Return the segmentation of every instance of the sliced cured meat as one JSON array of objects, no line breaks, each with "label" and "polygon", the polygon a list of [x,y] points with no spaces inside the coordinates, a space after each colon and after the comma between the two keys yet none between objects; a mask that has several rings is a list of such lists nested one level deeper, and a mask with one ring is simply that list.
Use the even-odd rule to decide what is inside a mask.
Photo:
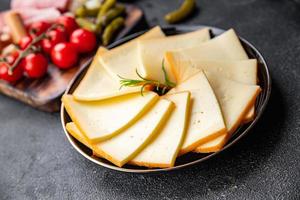
[{"label": "sliced cured meat", "polygon": [[65,10],[67,7],[69,0],[31,0],[12,0],[11,3],[11,9],[35,8],[39,9],[48,8],[56,8],[60,10]]},{"label": "sliced cured meat", "polygon": [[20,13],[25,24],[30,24],[34,22],[41,21],[54,21],[61,15],[60,11],[55,8],[48,8],[40,9],[29,8],[25,9],[16,9],[16,11]]}]

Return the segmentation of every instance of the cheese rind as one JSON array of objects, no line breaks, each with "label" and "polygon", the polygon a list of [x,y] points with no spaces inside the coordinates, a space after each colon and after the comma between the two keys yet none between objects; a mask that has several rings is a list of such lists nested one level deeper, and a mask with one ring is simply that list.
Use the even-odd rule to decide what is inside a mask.
[{"label": "cheese rind", "polygon": [[120,85],[119,82],[112,78],[103,67],[99,61],[99,57],[101,57],[104,53],[108,51],[106,48],[100,47],[97,52],[95,57],[87,72],[73,93],[74,99],[82,101],[93,101],[106,99],[139,91],[141,89],[138,87],[133,88],[131,87],[124,87],[120,89]]},{"label": "cheese rind", "polygon": [[130,161],[130,164],[149,167],[158,167],[163,168],[170,167],[174,166],[175,161],[178,153],[181,147],[185,134],[187,125],[187,121],[189,114],[190,96],[190,92],[183,92],[163,96],[163,98],[173,102],[176,105],[171,115],[166,123],[159,132],[157,136],[152,140],[150,144],[145,147],[139,154]]},{"label": "cheese rind", "polygon": [[[197,31],[192,32],[164,38],[160,38],[145,40],[141,40],[138,42],[139,50],[140,63],[138,67],[139,72],[147,79],[157,80],[164,83],[165,79],[162,70],[162,64],[165,52],[171,50],[179,49],[184,48],[195,46],[209,40],[210,38],[209,29],[205,28],[206,29],[201,29]],[[165,63],[165,68],[171,81],[176,81],[170,70],[167,63]]]},{"label": "cheese rind", "polygon": [[77,127],[75,123],[73,122],[71,122],[66,124],[66,130],[75,138],[81,143],[85,145],[87,147],[91,149],[92,149],[92,146],[85,137],[80,131]]},{"label": "cheese rind", "polygon": [[226,133],[226,129],[219,104],[213,91],[204,73],[203,72],[199,72],[184,82],[177,85],[177,86],[168,92],[171,93],[187,90],[191,92],[192,103],[188,129],[182,146],[180,152],[182,154],[189,152],[193,150],[198,146],[223,134]]},{"label": "cheese rind", "polygon": [[119,134],[112,138],[97,144],[96,144],[94,149],[96,153],[101,155],[104,158],[108,160],[118,166],[121,167],[138,154],[153,138],[158,133],[161,126],[165,123],[169,116],[174,106],[172,102],[166,100],[160,99],[153,107],[153,108],[146,113],[135,123]]},{"label": "cheese rind", "polygon": [[213,140],[209,141],[208,142],[198,146],[194,151],[194,152],[199,153],[207,153],[216,152],[221,150],[228,140],[229,139],[229,135],[227,134],[222,134],[222,135]]},{"label": "cheese rind", "polygon": [[68,132],[70,134],[75,138],[81,143],[85,145],[87,147],[92,150],[94,156],[101,157],[100,155],[93,151],[93,144],[90,143],[81,132],[78,128],[74,122],[70,122],[66,124],[66,129]]},{"label": "cheese rind", "polygon": [[137,69],[139,64],[137,42],[139,40],[146,40],[152,38],[158,38],[165,37],[164,33],[163,33],[159,27],[156,27],[138,37],[118,47],[112,49],[106,53],[101,57],[99,57],[99,60],[110,76],[114,79],[119,82],[120,78],[119,76],[126,78],[133,79],[137,79],[139,78],[136,73],[136,69]]},{"label": "cheese rind", "polygon": [[119,133],[140,118],[142,114],[149,110],[151,107],[159,98],[157,94],[152,92],[144,92],[144,97],[138,92],[117,97],[106,100],[89,102],[77,101],[70,95],[64,95],[62,98],[65,108],[72,119],[80,130],[86,137],[88,141],[93,143],[105,140]]}]

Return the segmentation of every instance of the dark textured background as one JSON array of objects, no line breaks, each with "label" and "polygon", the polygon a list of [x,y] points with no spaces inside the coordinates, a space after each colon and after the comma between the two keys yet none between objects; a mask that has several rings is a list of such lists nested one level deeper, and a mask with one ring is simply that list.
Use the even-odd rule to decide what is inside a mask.
[{"label": "dark textured background", "polygon": [[[300,6],[289,0],[198,0],[199,10],[195,15],[183,24],[204,24],[227,29],[233,27],[240,35],[253,43],[264,55],[268,63],[273,79],[273,89],[270,102],[264,115],[253,131],[238,144],[215,158],[195,167],[164,174],[142,175],[129,174],[112,171],[98,166],[85,159],[71,147],[63,133],[59,120],[59,114],[51,114],[40,112],[14,100],[0,95],[0,199],[149,199],[300,199],[300,108],[299,104],[300,98]],[[165,25],[163,15],[177,6],[181,0],[143,0],[134,2],[144,9],[146,17],[150,25]],[[8,8],[8,1],[0,0],[1,9]]]}]

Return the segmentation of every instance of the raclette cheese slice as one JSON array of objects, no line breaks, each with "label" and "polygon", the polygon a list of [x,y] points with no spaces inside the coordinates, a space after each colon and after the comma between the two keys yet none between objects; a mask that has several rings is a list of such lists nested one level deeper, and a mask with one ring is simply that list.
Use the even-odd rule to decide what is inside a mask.
[{"label": "raclette cheese slice", "polygon": [[99,58],[99,60],[110,75],[114,79],[119,82],[120,78],[119,76],[126,78],[133,79],[137,79],[138,77],[136,73],[136,70],[139,64],[138,54],[137,43],[138,40],[142,40],[154,38],[159,38],[166,37],[160,28],[161,27],[156,27],[138,37],[118,47],[112,49]]},{"label": "raclette cheese slice", "polygon": [[225,60],[208,60],[192,59],[186,60],[180,59],[171,53],[166,53],[166,61],[170,64],[172,71],[175,75],[177,82],[182,82],[186,80],[201,70],[202,70],[214,73],[218,75],[226,78],[232,80],[245,84],[256,85],[257,81],[257,59],[239,60],[235,61]]},{"label": "raclette cheese slice", "polygon": [[[256,98],[260,91],[260,87],[255,85],[244,84],[224,78],[222,78],[227,76],[211,71],[206,71],[206,74],[209,81],[220,104],[226,126],[229,135],[233,133],[241,123],[244,117],[254,104]],[[177,61],[172,67],[173,71],[177,74],[177,79],[179,83],[183,82],[184,83],[185,76],[181,79],[179,71],[184,71],[181,67]],[[220,142],[210,143],[211,144],[217,144],[217,146],[221,146],[220,143],[224,144],[223,140],[217,140]],[[229,138],[224,132],[224,138]],[[199,148],[197,152],[200,152]],[[211,149],[214,147],[212,145]]]},{"label": "raclette cheese slice", "polygon": [[178,50],[173,50],[168,52],[173,52],[177,56],[182,58],[185,60],[189,59],[220,60],[245,60],[249,58],[240,41],[234,30],[230,29],[222,34],[206,42],[196,46],[185,48]]},{"label": "raclette cheese slice", "polygon": [[215,74],[207,73],[207,76],[213,88],[221,106],[226,126],[228,131],[228,135],[225,134],[205,144],[201,145],[195,149],[196,152],[205,153],[212,152],[220,150],[234,132],[242,122],[244,117],[249,111],[254,103],[258,95],[261,90],[259,86],[253,85],[249,85],[240,83],[220,77]]},{"label": "raclette cheese slice", "polygon": [[[161,126],[165,123],[169,116],[174,106],[172,102],[162,99],[160,99],[157,103],[136,122],[131,126],[114,137],[94,145],[94,151],[101,156],[106,159],[118,166],[121,167],[138,154],[159,132]],[[117,117],[115,121],[118,119]]]},{"label": "raclette cheese slice", "polygon": [[174,166],[175,161],[178,153],[180,149],[185,135],[187,124],[187,120],[189,115],[190,97],[190,92],[181,92],[183,93],[178,93],[167,95],[161,98],[163,98],[171,101],[176,105],[171,115],[158,134],[151,142],[151,143],[144,148],[135,158],[130,161],[130,164],[149,167],[158,167],[163,168],[170,167]]},{"label": "raclette cheese slice", "polygon": [[[197,31],[192,32],[178,35],[174,36],[170,36],[163,38],[158,38],[146,40],[141,40],[137,43],[139,43],[139,56],[141,63],[139,66],[138,70],[144,77],[148,79],[157,80],[161,82],[165,82],[164,76],[162,72],[162,65],[164,54],[166,51],[196,46],[210,39],[209,29],[205,28],[206,29],[201,29]],[[174,77],[170,71],[166,62],[165,67],[171,81],[175,81]]]},{"label": "raclette cheese slice", "polygon": [[259,86],[255,85],[244,84],[224,78],[214,73],[206,72],[209,81],[217,97],[221,107],[223,114],[228,133],[231,134],[234,132],[241,123],[244,117],[250,109],[257,97],[261,90]]},{"label": "raclette cheese slice", "polygon": [[191,111],[186,134],[183,144],[180,150],[180,155],[194,150],[199,145],[216,138],[221,135],[226,133],[226,129],[219,104],[213,90],[208,81],[204,73],[201,71],[194,75],[184,82],[181,83],[168,92],[171,93],[182,91],[190,91],[192,100]]},{"label": "raclette cheese slice", "polygon": [[99,60],[102,55],[108,51],[106,48],[100,47],[97,52],[95,57],[83,79],[82,79],[77,87],[73,93],[74,99],[82,101],[92,101],[101,100],[113,97],[130,93],[139,91],[141,88],[124,87],[120,89],[120,85],[119,82],[112,78],[103,67]]},{"label": "raclette cheese slice", "polygon": [[73,122],[77,125],[81,132],[85,135],[89,142],[95,143],[109,138],[119,133],[123,130],[128,127],[138,119],[139,119],[142,114],[148,111],[151,107],[159,98],[157,94],[153,92],[144,92],[144,97],[139,92],[116,97],[107,100],[86,102],[84,101],[76,101],[72,95],[65,95],[62,97],[62,101]]},{"label": "raclette cheese slice", "polygon": [[[177,59],[190,60],[196,59],[207,60],[245,60],[249,58],[240,41],[237,35],[233,29],[230,29],[222,34],[200,45],[193,47],[176,50],[167,52],[166,54],[172,53]],[[244,121],[247,122],[253,119],[255,113],[254,110],[254,105],[248,114],[245,117]]]}]

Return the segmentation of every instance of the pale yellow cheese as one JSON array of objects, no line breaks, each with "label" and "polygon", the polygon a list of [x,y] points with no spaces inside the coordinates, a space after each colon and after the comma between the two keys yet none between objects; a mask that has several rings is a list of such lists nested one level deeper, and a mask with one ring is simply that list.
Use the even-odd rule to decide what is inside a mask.
[{"label": "pale yellow cheese", "polygon": [[221,107],[225,122],[229,134],[233,133],[240,124],[242,120],[245,115],[249,110],[256,98],[260,91],[260,87],[256,85],[252,85],[244,84],[224,78],[213,73],[207,72],[206,73],[209,81],[216,95]]},{"label": "pale yellow cheese", "polygon": [[[132,48],[135,48],[137,39],[146,39],[158,37],[165,37],[160,27],[155,27],[146,33],[137,38],[130,41],[110,51],[102,47],[99,48],[95,57],[93,61],[86,74],[76,89],[73,94],[75,99],[83,101],[101,100],[105,99],[138,91],[141,88],[137,87],[124,87],[120,89],[120,85],[119,81],[111,76],[110,72],[105,69],[100,61],[103,56],[106,55],[106,59],[110,62],[116,61],[116,57],[121,59],[125,59],[122,56],[124,52],[130,52]],[[124,71],[125,70],[130,68],[123,66]],[[131,56],[134,53],[130,53]]]},{"label": "pale yellow cheese", "polygon": [[[200,45],[193,47],[177,50],[166,52],[166,54],[172,53],[177,59],[190,60],[196,59],[207,60],[245,60],[249,58],[246,52],[240,42],[238,37],[233,29],[230,29],[222,34]],[[250,120],[254,117],[254,106],[253,106],[249,113],[244,117],[246,122]]]},{"label": "pale yellow cheese", "polygon": [[[253,62],[252,70],[250,78],[243,75],[244,72],[240,70],[241,66],[240,67],[236,66],[237,69],[232,70],[231,74],[227,71],[225,74],[223,69],[221,70],[212,70],[212,69],[216,63],[212,63],[208,66],[209,62],[202,63],[201,68],[199,63],[198,67],[189,66],[189,64],[194,65],[190,62],[186,62],[178,60],[174,61],[175,60],[170,59],[172,64],[172,68],[176,75],[178,83],[182,82],[198,70],[203,68],[206,69],[206,73],[209,81],[217,97],[221,107],[227,129],[229,134],[233,133],[240,124],[247,113],[253,105],[258,94],[260,90],[259,86],[254,85],[244,84],[224,78],[225,77],[230,77],[237,80],[241,82],[252,83],[256,82],[256,77],[253,72],[257,73],[256,72]],[[219,140],[215,141],[211,141],[209,144],[205,144],[206,153],[209,149],[213,149],[220,146],[224,145],[224,140]],[[203,147],[196,150],[198,153],[205,148]],[[229,138],[225,133],[222,138]],[[197,63],[196,59],[192,60]],[[247,63],[249,61],[242,61]],[[246,66],[247,70],[250,69]],[[234,65],[229,66],[233,67]]]},{"label": "pale yellow cheese", "polygon": [[175,74],[176,80],[179,83],[184,81],[198,72],[202,70],[214,73],[219,76],[242,83],[247,84],[256,85],[257,81],[257,59],[239,60],[235,61],[225,60],[208,60],[192,59],[184,60],[179,58],[175,56],[171,53],[169,53],[164,56],[166,56],[166,61],[169,62],[173,73]]},{"label": "pale yellow cheese", "polygon": [[[257,59],[252,59],[235,61],[207,60],[201,60],[197,59],[189,60],[185,60],[179,59],[171,53],[166,54],[166,59],[170,64],[172,70],[176,77],[177,82],[181,82],[186,80],[201,69],[213,73],[217,76],[219,76],[236,81],[247,84],[256,85],[257,83]],[[244,119],[243,122],[251,120],[254,116],[255,112],[253,105],[252,107]]]},{"label": "pale yellow cheese", "polygon": [[230,29],[222,34],[206,42],[196,46],[177,50],[169,51],[172,52],[177,56],[182,58],[186,60],[189,59],[194,59],[217,60],[244,60],[248,59],[248,56],[246,52],[240,42],[238,37],[233,29]]},{"label": "pale yellow cheese", "polygon": [[125,87],[121,88],[119,82],[112,78],[103,67],[99,61],[99,57],[101,57],[104,53],[109,51],[101,46],[98,50],[96,55],[93,61],[84,77],[79,84],[73,93],[74,98],[81,101],[90,101],[101,100],[113,97],[130,93],[139,91],[140,88]]},{"label": "pale yellow cheese", "polygon": [[[164,38],[159,38],[139,41],[139,56],[141,63],[138,68],[140,73],[147,79],[157,80],[161,82],[165,82],[164,76],[162,72],[162,62],[166,51],[196,46],[210,39],[209,29],[205,29],[207,28],[192,32]],[[167,63],[165,63],[165,67],[171,81],[176,81],[170,70]]]},{"label": "pale yellow cheese", "polygon": [[191,114],[189,119],[189,123],[185,139],[181,148],[180,154],[184,154],[193,150],[198,146],[223,134],[226,133],[226,129],[219,104],[213,91],[204,73],[203,72],[199,72],[184,82],[181,83],[168,92],[171,93],[187,90],[191,92],[192,103],[191,110]]},{"label": "pale yellow cheese", "polygon": [[[121,167],[138,154],[159,132],[160,127],[166,122],[173,107],[174,106],[172,102],[162,99],[160,99],[157,103],[136,122],[131,126],[126,129],[119,134],[112,138],[104,141],[95,145],[94,151],[99,154],[104,158],[110,161],[116,165]],[[119,120],[117,117],[115,121]]]},{"label": "pale yellow cheese", "polygon": [[181,147],[186,130],[187,125],[187,121],[189,114],[190,96],[190,92],[182,92],[168,95],[161,97],[171,101],[176,105],[168,120],[156,137],[152,140],[150,144],[145,147],[136,157],[130,161],[130,164],[149,167],[158,167],[163,168],[170,167],[174,166],[175,160],[179,151]]},{"label": "pale yellow cheese", "polygon": [[140,40],[144,40],[152,38],[161,38],[166,36],[164,34],[159,27],[156,27],[142,35],[118,47],[112,49],[99,58],[99,60],[103,65],[104,69],[105,68],[112,78],[119,82],[120,78],[119,76],[121,76],[125,78],[136,79],[138,78],[136,72],[137,67],[138,69],[139,61],[138,56],[137,41]]},{"label": "pale yellow cheese", "polygon": [[105,140],[117,134],[126,128],[139,119],[142,114],[148,111],[151,107],[159,98],[157,94],[153,92],[144,92],[144,97],[138,92],[117,97],[106,100],[98,101],[84,102],[86,101],[77,101],[70,95],[63,95],[62,101],[67,111],[71,118],[75,123],[83,134],[85,135],[89,142],[93,142],[93,143]]},{"label": "pale yellow cheese", "polygon": [[208,143],[201,145],[194,150],[197,152],[203,153],[214,152],[220,150],[230,137],[231,135],[238,127],[242,122],[244,117],[251,108],[254,103],[256,98],[260,91],[260,87],[255,85],[251,85],[243,84],[217,76],[211,73],[206,72],[210,82],[220,103],[222,110],[226,126],[228,130],[229,135],[224,135],[214,140],[212,140]]}]

